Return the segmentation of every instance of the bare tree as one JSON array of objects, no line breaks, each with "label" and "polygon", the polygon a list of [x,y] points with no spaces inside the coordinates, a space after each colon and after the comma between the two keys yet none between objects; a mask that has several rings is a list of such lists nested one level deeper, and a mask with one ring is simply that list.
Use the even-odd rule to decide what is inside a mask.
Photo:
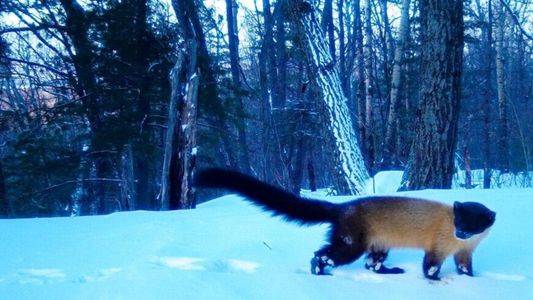
[{"label": "bare tree", "polygon": [[162,210],[173,209],[186,209],[195,208],[196,202],[194,190],[192,184],[194,167],[196,162],[196,120],[198,84],[199,81],[196,62],[196,40],[189,40],[187,45],[180,50],[176,64],[171,73],[172,92],[169,107],[162,178],[161,190],[161,206]]},{"label": "bare tree", "polygon": [[365,101],[365,86],[366,86],[364,65],[365,59],[363,48],[364,47],[362,13],[361,12],[360,0],[353,1],[354,19],[353,29],[354,41],[354,48],[355,66],[354,70],[355,84],[354,102],[357,109],[357,114],[358,136],[359,144],[365,158],[366,160],[367,140],[367,131],[365,122],[366,118]]},{"label": "bare tree", "polygon": [[374,60],[373,49],[373,35],[371,19],[372,17],[372,0],[365,0],[364,27],[364,43],[363,47],[364,57],[365,90],[365,119],[364,123],[365,129],[365,142],[366,148],[365,150],[367,166],[369,169],[372,176],[375,171],[374,166],[375,162],[374,119],[373,113],[375,85],[373,75],[373,64]]},{"label": "bare tree", "polygon": [[402,6],[399,32],[394,57],[394,62],[391,81],[390,102],[389,110],[386,125],[383,155],[384,166],[389,167],[397,164],[396,146],[396,142],[395,133],[396,135],[397,122],[399,122],[398,110],[400,103],[400,92],[402,73],[402,67],[404,58],[405,44],[409,36],[409,16],[410,0],[402,0]]},{"label": "bare tree", "polygon": [[322,15],[321,22],[321,26],[322,30],[326,35],[328,40],[328,44],[331,57],[335,62],[336,58],[335,33],[335,26],[333,22],[333,0],[325,0]]},{"label": "bare tree", "polygon": [[420,5],[421,31],[422,50],[421,57],[421,72],[422,78],[420,99],[415,127],[415,135],[408,164],[402,180],[402,190],[412,190],[430,188],[450,188],[454,171],[454,153],[457,143],[457,132],[461,86],[461,76],[462,70],[464,37],[463,12],[463,0],[421,0]]},{"label": "bare tree", "polygon": [[244,116],[245,114],[244,109],[241,83],[239,51],[238,20],[238,6],[236,0],[226,0],[226,13],[228,33],[228,41],[230,56],[230,68],[232,77],[234,93],[237,106],[242,116],[237,116],[237,121],[236,123],[238,135],[238,140],[240,157],[239,161],[243,172],[248,173],[250,172],[250,163]]},{"label": "bare tree", "polygon": [[507,100],[505,88],[504,51],[503,43],[504,37],[504,31],[506,16],[502,2],[497,0],[495,4],[496,15],[495,30],[496,72],[498,102],[499,124],[498,157],[499,167],[500,171],[505,172],[509,172],[509,137],[507,104]]},{"label": "bare tree", "polygon": [[[484,55],[483,54],[485,68],[483,72],[485,84],[484,83],[483,116],[483,142],[482,146],[483,158],[483,186],[485,189],[489,189],[491,185],[492,164],[491,153],[491,130],[491,121],[492,95],[493,97],[492,84],[493,49],[492,45],[493,39],[492,29],[493,25],[492,0],[488,0],[487,7],[487,13],[486,20],[484,14],[480,13],[480,18],[483,25],[482,30],[483,36],[482,36]],[[478,0],[477,3],[479,10],[482,12],[481,5]]]},{"label": "bare tree", "polygon": [[364,160],[357,143],[356,135],[354,131],[347,104],[347,100],[342,91],[339,75],[329,51],[326,46],[324,33],[321,31],[313,5],[313,1],[291,0],[290,4],[292,17],[305,40],[303,47],[312,70],[314,78],[326,107],[327,113],[328,127],[334,138],[336,147],[334,156],[339,174],[344,181],[341,186],[342,190],[355,194],[363,193],[364,182],[369,176],[365,166]]}]

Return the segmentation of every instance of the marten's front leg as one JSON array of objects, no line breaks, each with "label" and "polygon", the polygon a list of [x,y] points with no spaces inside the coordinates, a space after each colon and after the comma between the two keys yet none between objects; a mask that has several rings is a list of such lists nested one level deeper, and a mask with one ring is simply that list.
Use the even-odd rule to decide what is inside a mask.
[{"label": "marten's front leg", "polygon": [[467,250],[461,250],[454,255],[454,260],[456,265],[457,271],[460,274],[465,274],[469,276],[473,276],[472,259],[472,255],[471,251]]},{"label": "marten's front leg", "polygon": [[438,276],[441,268],[441,266],[445,258],[446,257],[442,255],[437,252],[431,251],[430,252],[426,252],[423,263],[423,272],[426,278],[433,280],[441,280]]}]

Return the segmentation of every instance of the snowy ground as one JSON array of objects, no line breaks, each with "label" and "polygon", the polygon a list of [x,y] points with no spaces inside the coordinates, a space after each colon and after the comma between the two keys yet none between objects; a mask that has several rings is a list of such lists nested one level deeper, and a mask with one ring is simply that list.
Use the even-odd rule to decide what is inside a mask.
[{"label": "snowy ground", "polygon": [[[314,276],[309,273],[309,261],[313,252],[322,245],[326,226],[300,227],[285,223],[264,213],[231,195],[205,203],[193,211],[116,213],[108,216],[40,219],[0,220],[0,299],[359,299],[533,299],[533,189],[501,189],[497,190],[430,190],[403,194],[435,199],[450,203],[455,200],[481,202],[497,212],[497,219],[493,229],[474,254],[475,278],[455,274],[452,258],[446,261],[441,272],[442,282],[431,282],[423,278],[421,270],[422,251],[416,250],[403,250],[391,251],[388,264],[406,269],[406,273],[399,275],[378,275],[364,269],[362,261],[336,269],[333,276]],[[392,194],[401,173],[390,172],[379,174],[375,187],[377,193]],[[328,197],[332,201],[343,201],[343,197]],[[375,190],[369,185],[369,191]]]}]

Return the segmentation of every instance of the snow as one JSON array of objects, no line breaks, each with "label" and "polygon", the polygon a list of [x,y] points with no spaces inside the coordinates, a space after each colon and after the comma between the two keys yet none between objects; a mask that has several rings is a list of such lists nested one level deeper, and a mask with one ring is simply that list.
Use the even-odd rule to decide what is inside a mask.
[{"label": "snow", "polygon": [[[474,254],[474,278],[456,274],[453,259],[448,258],[441,269],[442,280],[436,283],[423,278],[421,267],[423,253],[419,250],[392,250],[386,264],[390,267],[396,266],[406,269],[406,274],[388,275],[376,274],[364,268],[364,258],[333,270],[333,276],[311,276],[309,262],[313,254],[323,243],[327,226],[299,227],[274,218],[241,200],[238,196],[230,195],[199,205],[196,210],[164,212],[137,211],[111,214],[107,216],[0,220],[0,299],[354,299],[533,299],[533,240],[530,235],[533,224],[533,189],[508,188],[493,190],[428,190],[401,194],[434,199],[448,203],[455,201],[479,201],[497,212],[496,224]],[[393,194],[402,174],[387,172],[376,175],[375,189],[378,194]],[[317,196],[337,203],[350,197]],[[367,191],[374,191],[369,181]]]}]

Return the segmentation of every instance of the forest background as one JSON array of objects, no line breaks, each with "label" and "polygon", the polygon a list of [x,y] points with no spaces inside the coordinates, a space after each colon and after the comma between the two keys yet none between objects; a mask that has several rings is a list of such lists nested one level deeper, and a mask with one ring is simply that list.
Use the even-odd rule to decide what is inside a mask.
[{"label": "forest background", "polygon": [[[0,216],[9,217],[92,215],[126,210],[191,208],[211,195],[196,195],[190,185],[196,169],[213,166],[236,169],[295,192],[324,186],[340,193],[357,193],[348,175],[357,173],[355,182],[383,170],[412,170],[425,175],[417,186],[404,185],[405,189],[449,188],[451,175],[459,169],[466,171],[464,188],[492,187],[502,173],[521,174],[523,187],[531,187],[533,132],[533,84],[531,3],[522,0],[452,1],[325,0],[321,1],[281,0],[248,1],[245,5],[235,0],[208,2],[189,0],[160,1],[156,0],[5,0],[0,3]],[[428,76],[429,66],[449,63],[453,53],[430,62],[428,37],[432,28],[432,2],[441,5],[461,22],[448,24],[456,36],[447,37],[463,52],[452,63],[461,67],[448,73],[461,81],[450,89],[458,91],[457,101],[432,110],[424,100],[432,86],[438,86],[438,76]],[[425,153],[422,159],[416,157],[420,129],[426,117],[424,111],[446,111],[448,106],[453,111],[434,132],[448,146],[437,154]],[[326,100],[342,105],[346,123],[336,132],[334,111]],[[441,161],[441,154],[451,159],[452,167],[416,166],[416,161]],[[342,154],[357,150],[363,159],[348,165],[343,165]],[[483,180],[473,181],[468,175],[471,169],[483,169]],[[353,139],[345,149],[340,135],[347,132]],[[321,74],[338,74],[321,80]],[[440,174],[443,179],[429,178]]]}]

